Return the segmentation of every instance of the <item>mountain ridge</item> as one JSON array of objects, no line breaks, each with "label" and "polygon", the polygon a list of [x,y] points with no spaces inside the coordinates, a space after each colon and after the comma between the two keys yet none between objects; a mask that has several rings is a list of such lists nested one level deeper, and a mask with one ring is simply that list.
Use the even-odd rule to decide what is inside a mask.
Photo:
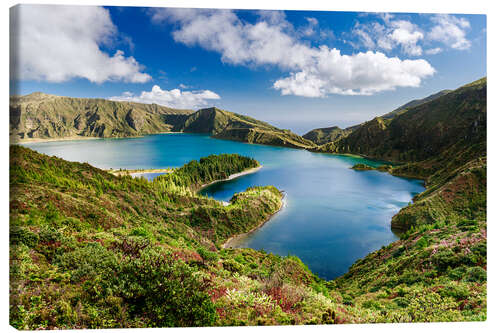
[{"label": "mountain ridge", "polygon": [[[200,326],[409,322],[484,321],[487,315],[486,130],[486,77],[388,119],[377,117],[357,127],[347,136],[321,146],[324,152],[362,154],[389,159],[397,163],[372,170],[359,164],[354,172],[389,172],[394,175],[425,179],[427,188],[392,218],[391,226],[401,232],[400,239],[354,262],[347,273],[331,281],[324,281],[313,274],[298,258],[277,256],[249,249],[221,249],[219,245],[232,235],[247,231],[280,208],[281,193],[272,186],[250,188],[232,197],[229,206],[194,193],[188,186],[224,177],[225,170],[239,171],[256,164],[245,157],[214,156],[189,163],[181,169],[198,171],[178,172],[152,182],[128,176],[118,177],[84,163],[69,162],[16,145],[10,147],[10,324],[19,329],[178,326]],[[278,138],[287,132],[216,108],[191,115],[187,128],[236,138],[240,133],[269,132],[265,139]]]},{"label": "mountain ridge", "polygon": [[180,127],[192,110],[179,110],[153,104],[144,104],[132,102],[120,102],[97,98],[76,98],[52,95],[36,92],[31,94],[22,96],[11,96],[9,108],[10,114],[10,134],[11,142],[21,142],[27,139],[56,139],[68,137],[127,137],[173,131]]},{"label": "mountain ridge", "polygon": [[[314,129],[307,132],[303,137],[312,141],[317,145],[321,145],[338,140],[339,139],[347,136],[369,121],[359,124],[347,127],[343,129],[338,126],[334,126]],[[446,89],[420,99],[415,99],[401,106],[390,112],[374,118],[381,118],[385,120],[390,120],[404,113],[410,108],[429,102],[446,94],[453,90]]]},{"label": "mountain ridge", "polygon": [[312,148],[315,144],[288,130],[283,130],[267,123],[253,118],[213,107],[196,111],[190,110],[175,109],[155,104],[146,104],[131,102],[114,101],[98,98],[76,98],[45,94],[41,92],[35,92],[28,95],[10,97],[10,134],[11,142],[16,143],[33,140],[54,139],[73,139],[93,137],[105,138],[133,137],[167,132],[206,133],[218,138],[252,143],[291,147],[296,148]]}]

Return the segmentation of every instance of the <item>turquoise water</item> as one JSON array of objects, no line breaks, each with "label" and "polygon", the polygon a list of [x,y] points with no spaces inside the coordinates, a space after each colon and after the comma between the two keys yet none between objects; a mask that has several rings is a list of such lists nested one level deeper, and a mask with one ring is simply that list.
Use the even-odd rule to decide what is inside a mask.
[{"label": "turquoise water", "polygon": [[375,171],[356,171],[349,168],[353,165],[361,162],[375,166],[380,163],[356,157],[313,153],[304,150],[248,144],[237,142],[213,139],[206,135],[186,134],[162,134],[139,138],[66,141],[26,144],[24,145],[40,152],[73,161],[87,162],[101,168],[150,169],[180,166],[192,160],[211,154],[236,153],[257,159],[264,167],[257,172],[224,182],[217,183],[204,189],[203,193],[220,200],[228,201],[234,193],[255,185],[273,185],[287,193],[285,207],[261,228],[251,234],[241,241],[238,246],[264,250],[281,255],[296,255],[304,261],[313,272],[326,279],[332,279],[346,272],[357,259],[397,239],[390,227],[391,217],[410,202],[414,195],[424,190],[423,182],[393,176]]}]

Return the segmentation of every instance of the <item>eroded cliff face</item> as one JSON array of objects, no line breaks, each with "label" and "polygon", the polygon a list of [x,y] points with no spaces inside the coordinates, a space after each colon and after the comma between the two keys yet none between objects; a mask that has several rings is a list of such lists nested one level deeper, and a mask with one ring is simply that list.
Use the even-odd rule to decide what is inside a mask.
[{"label": "eroded cliff face", "polygon": [[11,141],[16,142],[25,139],[37,138],[44,139],[53,139],[69,137],[127,137],[171,131],[181,126],[193,110],[178,110],[160,106],[126,102],[119,102],[100,99],[74,98],[57,96],[40,93],[34,93],[26,96],[14,96],[10,98],[10,133]]}]

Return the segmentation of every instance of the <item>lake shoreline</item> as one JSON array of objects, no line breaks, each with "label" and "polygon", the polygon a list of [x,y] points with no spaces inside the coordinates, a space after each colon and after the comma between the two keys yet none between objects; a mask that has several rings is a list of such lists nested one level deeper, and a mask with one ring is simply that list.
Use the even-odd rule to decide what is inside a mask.
[{"label": "lake shoreline", "polygon": [[238,173],[233,174],[224,179],[216,180],[206,184],[203,184],[196,192],[198,193],[203,189],[209,186],[219,182],[222,182],[230,180],[249,174],[254,173],[261,169],[263,165],[259,165],[259,166],[249,169],[243,171]]},{"label": "lake shoreline", "polygon": [[15,139],[9,138],[10,145],[17,144],[41,143],[48,142],[69,141],[88,140],[111,139],[121,139],[136,138],[140,138],[151,135],[168,134],[179,134],[184,132],[173,131],[171,132],[160,132],[134,136],[114,137],[104,137],[82,136],[73,136],[53,138],[35,138],[19,139]]},{"label": "lake shoreline", "polygon": [[137,169],[113,170],[106,170],[110,173],[116,176],[120,176],[129,175],[135,178],[135,177],[139,177],[145,174],[152,173],[169,173],[173,172],[176,168],[160,168],[156,169]]},{"label": "lake shoreline", "polygon": [[[111,169],[106,171],[116,176],[120,176],[129,175],[133,177],[140,177],[145,174],[152,173],[170,173],[174,172],[176,168],[168,168],[147,169],[125,169],[119,170]],[[262,168],[262,164],[257,167],[251,168],[238,173],[233,174],[228,177],[224,179],[216,180],[207,184],[203,184],[197,193],[206,187],[216,183],[234,179],[242,176],[256,172]]]},{"label": "lake shoreline", "polygon": [[272,214],[266,219],[256,226],[250,230],[244,233],[234,235],[227,239],[221,246],[222,249],[234,248],[241,239],[254,232],[264,226],[273,217],[281,211],[283,210],[286,205],[286,192],[284,191],[280,191],[282,194],[281,202],[280,206],[278,210]]}]

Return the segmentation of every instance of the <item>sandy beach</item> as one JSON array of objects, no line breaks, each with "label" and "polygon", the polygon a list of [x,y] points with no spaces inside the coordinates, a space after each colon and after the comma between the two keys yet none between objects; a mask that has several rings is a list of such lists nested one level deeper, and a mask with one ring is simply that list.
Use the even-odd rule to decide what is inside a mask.
[{"label": "sandy beach", "polygon": [[116,170],[112,169],[107,171],[116,176],[123,175],[129,175],[133,177],[139,177],[144,174],[151,173],[170,173],[174,171],[176,169],[172,168],[165,168],[161,169],[140,169],[120,170]]},{"label": "sandy beach", "polygon": [[233,174],[228,177],[224,179],[218,180],[202,185],[198,191],[198,192],[202,189],[208,186],[218,182],[221,182],[229,180],[245,175],[253,173],[261,169],[262,167],[262,165],[258,165],[260,166],[253,168],[237,173]]}]

